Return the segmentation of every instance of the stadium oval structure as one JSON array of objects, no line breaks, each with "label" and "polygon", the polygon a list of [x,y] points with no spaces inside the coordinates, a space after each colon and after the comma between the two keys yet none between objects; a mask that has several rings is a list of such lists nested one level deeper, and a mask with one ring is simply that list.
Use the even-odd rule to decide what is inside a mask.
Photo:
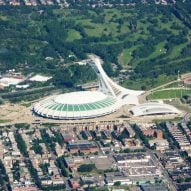
[{"label": "stadium oval structure", "polygon": [[150,102],[151,103],[146,103],[135,106],[130,109],[130,112],[135,116],[142,116],[155,115],[172,114],[180,114],[180,111],[178,110],[174,107],[170,105],[162,103],[158,103]]},{"label": "stadium oval structure", "polygon": [[52,96],[40,102],[35,105],[35,112],[42,116],[55,119],[75,119],[90,118],[102,116],[115,112],[121,106],[119,102],[115,97],[111,96],[109,96],[101,92],[97,91],[78,91],[80,92],[75,92],[63,94],[56,96]]},{"label": "stadium oval structure", "polygon": [[56,119],[80,119],[100,117],[105,115],[110,114],[118,110],[121,106],[126,105],[134,105],[129,111],[135,116],[157,115],[166,114],[179,114],[180,112],[176,108],[172,106],[167,104],[150,102],[150,103],[139,104],[138,100],[138,96],[145,92],[141,91],[136,91],[127,89],[120,86],[111,80],[107,75],[103,69],[101,64],[101,60],[97,57],[93,57],[93,59],[87,60],[86,63],[92,66],[98,77],[99,81],[99,86],[98,90],[94,91],[84,91],[74,92],[57,95],[51,96],[33,105],[33,109],[34,113],[47,118]]},{"label": "stadium oval structure", "polygon": [[33,109],[34,113],[47,118],[58,119],[76,119],[93,118],[103,116],[114,112],[120,108],[121,106],[126,104],[137,105],[138,103],[138,96],[144,92],[142,91],[137,91],[126,89],[120,86],[111,80],[107,75],[103,69],[101,64],[101,60],[97,57],[93,57],[93,58],[86,61],[86,64],[88,64],[93,68],[97,75],[99,80],[99,86],[98,90],[94,91],[84,91],[74,92],[57,95],[51,96],[33,105]]}]

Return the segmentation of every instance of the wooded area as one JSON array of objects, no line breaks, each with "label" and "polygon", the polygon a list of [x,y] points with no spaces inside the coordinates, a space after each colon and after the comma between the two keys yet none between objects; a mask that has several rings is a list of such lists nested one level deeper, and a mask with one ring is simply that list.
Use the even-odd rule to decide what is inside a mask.
[{"label": "wooded area", "polygon": [[[131,70],[130,78],[124,80],[123,85],[131,88],[140,89],[147,89],[168,81],[176,77],[178,69],[182,73],[191,70],[190,60],[191,62],[191,20],[189,10],[191,2],[187,1],[184,3],[178,1],[176,5],[170,6],[166,6],[151,4],[138,4],[134,7],[101,8],[87,9],[85,3],[81,5],[80,9],[74,5],[69,9],[62,9],[56,6],[24,7],[16,7],[4,6],[0,7],[0,67],[2,72],[14,68],[27,74],[33,72],[41,72],[55,76],[52,81],[58,86],[72,87],[77,84],[87,82],[95,79],[95,75],[89,66],[80,66],[76,64],[71,64],[72,62],[87,58],[87,53],[93,53],[101,57],[105,62],[104,68],[110,76],[117,76],[121,69]],[[112,63],[117,64],[117,69],[113,70]]]}]

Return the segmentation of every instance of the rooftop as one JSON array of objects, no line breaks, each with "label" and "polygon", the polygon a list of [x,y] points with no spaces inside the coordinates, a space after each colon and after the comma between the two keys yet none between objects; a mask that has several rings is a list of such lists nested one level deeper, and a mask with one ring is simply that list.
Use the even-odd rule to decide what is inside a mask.
[{"label": "rooftop", "polygon": [[135,106],[130,110],[133,114],[135,116],[143,116],[147,115],[162,114],[178,114],[181,112],[179,111],[174,107],[170,105],[162,103],[158,103],[150,102],[151,103],[146,103]]}]

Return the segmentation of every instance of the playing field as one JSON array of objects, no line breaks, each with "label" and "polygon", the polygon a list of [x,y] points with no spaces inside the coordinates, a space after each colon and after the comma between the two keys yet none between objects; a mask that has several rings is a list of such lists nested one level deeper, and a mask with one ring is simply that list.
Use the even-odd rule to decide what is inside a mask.
[{"label": "playing field", "polygon": [[191,90],[189,89],[190,90],[182,89],[172,89],[168,90],[161,90],[151,93],[148,97],[149,100],[164,99],[168,99],[179,98],[185,95],[191,94]]}]

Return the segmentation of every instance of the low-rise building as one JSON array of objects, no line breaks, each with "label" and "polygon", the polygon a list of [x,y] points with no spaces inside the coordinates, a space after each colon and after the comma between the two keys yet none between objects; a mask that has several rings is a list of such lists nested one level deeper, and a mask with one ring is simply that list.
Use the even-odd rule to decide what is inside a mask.
[{"label": "low-rise building", "polygon": [[72,153],[82,152],[83,153],[92,153],[98,151],[99,151],[99,149],[97,145],[93,142],[92,142],[85,140],[79,140],[77,141],[69,141],[67,147],[68,150]]},{"label": "low-rise building", "polygon": [[75,156],[77,157],[65,157],[64,159],[67,167],[73,169],[71,168],[77,169],[79,165],[80,165],[84,162],[84,158],[79,156]]},{"label": "low-rise building", "polygon": [[126,164],[134,163],[149,162],[149,161],[151,158],[151,156],[149,154],[145,153],[130,153],[126,154],[122,154],[114,155],[114,159],[116,160],[117,164],[121,164],[128,163]]},{"label": "low-rise building", "polygon": [[132,181],[124,174],[126,173],[120,172],[113,172],[109,173],[105,173],[105,181],[106,185],[111,186],[113,186],[116,182],[120,182],[122,186],[123,185],[131,185],[132,183]]},{"label": "low-rise building", "polygon": [[142,185],[140,186],[141,190],[142,191],[168,191],[168,188],[164,185]]},{"label": "low-rise building", "polygon": [[131,126],[129,125],[131,124],[125,123],[124,125],[125,129],[127,132],[130,138],[133,138],[135,136],[135,132]]},{"label": "low-rise building", "polygon": [[167,121],[166,126],[168,130],[171,134],[179,146],[181,150],[185,151],[187,150],[191,150],[191,145],[186,136],[186,135],[183,134],[178,127],[177,124],[173,124],[168,122]]},{"label": "low-rise building", "polygon": [[80,178],[70,178],[69,181],[69,185],[70,185],[72,189],[77,189],[81,187],[80,184]]},{"label": "low-rise building", "polygon": [[161,139],[152,139],[154,140],[150,140],[149,143],[150,147],[155,146],[157,151],[164,151],[169,149],[169,144],[167,140],[163,139],[159,140]]}]

